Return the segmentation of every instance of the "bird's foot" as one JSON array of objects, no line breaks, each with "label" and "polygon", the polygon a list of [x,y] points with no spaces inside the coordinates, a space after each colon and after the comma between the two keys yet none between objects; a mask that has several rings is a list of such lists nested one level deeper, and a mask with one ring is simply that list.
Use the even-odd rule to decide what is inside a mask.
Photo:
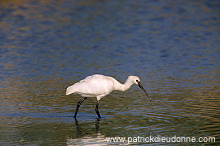
[{"label": "bird's foot", "polygon": [[75,124],[77,126],[79,126],[77,118],[74,116]]}]

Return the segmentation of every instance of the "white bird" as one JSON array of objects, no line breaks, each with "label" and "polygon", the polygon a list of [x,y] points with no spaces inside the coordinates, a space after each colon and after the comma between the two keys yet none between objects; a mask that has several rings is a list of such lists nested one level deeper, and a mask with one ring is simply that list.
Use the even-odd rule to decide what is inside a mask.
[{"label": "white bird", "polygon": [[66,95],[72,94],[72,93],[76,94],[80,94],[83,98],[84,97],[82,100],[77,103],[77,106],[75,112],[74,118],[76,118],[77,113],[79,108],[83,101],[89,97],[95,97],[97,98],[97,102],[95,110],[98,116],[98,118],[101,118],[98,108],[99,102],[100,99],[108,94],[114,90],[124,91],[128,90],[131,86],[133,84],[137,84],[145,93],[151,102],[151,98],[148,95],[146,91],[140,82],[140,79],[136,76],[129,76],[124,84],[122,84],[112,77],[108,76],[101,75],[99,74],[94,74],[96,75],[89,76],[82,80],[70,86],[66,89]]}]

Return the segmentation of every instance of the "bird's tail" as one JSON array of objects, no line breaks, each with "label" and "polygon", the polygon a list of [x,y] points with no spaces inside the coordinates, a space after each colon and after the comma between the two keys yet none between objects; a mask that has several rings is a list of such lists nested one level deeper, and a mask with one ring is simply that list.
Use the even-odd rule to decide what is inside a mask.
[{"label": "bird's tail", "polygon": [[69,86],[66,90],[66,95],[69,95],[75,92],[73,85],[71,86]]}]

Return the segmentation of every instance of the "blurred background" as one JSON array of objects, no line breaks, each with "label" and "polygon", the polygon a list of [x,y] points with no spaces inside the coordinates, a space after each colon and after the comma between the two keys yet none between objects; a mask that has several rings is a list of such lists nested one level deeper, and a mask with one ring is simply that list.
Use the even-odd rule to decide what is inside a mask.
[{"label": "blurred background", "polygon": [[[0,0],[0,91],[0,132],[0,145],[15,145],[22,144],[26,145],[57,144],[62,145],[89,144],[110,144],[105,141],[105,136],[158,136],[193,136],[198,137],[207,136],[216,137],[216,144],[219,143],[220,134],[219,121],[220,112],[219,104],[220,76],[219,72],[220,66],[220,0],[190,0],[186,1],[178,0],[141,0],[137,1],[129,0],[79,0]],[[73,117],[76,104],[81,98],[77,95],[65,96],[65,91],[68,86],[88,76],[97,73],[111,76],[123,83],[129,75],[138,75],[152,100],[151,104],[140,89],[135,86],[125,92],[114,92],[100,101],[100,114],[104,117],[100,122],[96,121],[95,105],[96,99],[92,98],[85,101],[79,111],[78,118],[79,126],[76,126]]]}]

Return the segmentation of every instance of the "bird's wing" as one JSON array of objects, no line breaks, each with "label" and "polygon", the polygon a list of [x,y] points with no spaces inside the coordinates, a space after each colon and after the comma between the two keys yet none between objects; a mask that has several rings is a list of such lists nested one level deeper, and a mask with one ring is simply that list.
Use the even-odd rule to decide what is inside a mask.
[{"label": "bird's wing", "polygon": [[113,83],[111,79],[112,78],[106,77],[108,76],[98,75],[97,74],[95,75],[89,76],[82,80],[67,88],[67,92],[65,93],[68,95],[72,93],[77,93],[83,95],[81,96],[96,97],[100,95],[104,95],[110,93],[113,89]]},{"label": "bird's wing", "polygon": [[85,82],[96,79],[100,79],[106,77],[104,75],[96,74],[89,76],[82,80],[77,83],[80,83]]}]

